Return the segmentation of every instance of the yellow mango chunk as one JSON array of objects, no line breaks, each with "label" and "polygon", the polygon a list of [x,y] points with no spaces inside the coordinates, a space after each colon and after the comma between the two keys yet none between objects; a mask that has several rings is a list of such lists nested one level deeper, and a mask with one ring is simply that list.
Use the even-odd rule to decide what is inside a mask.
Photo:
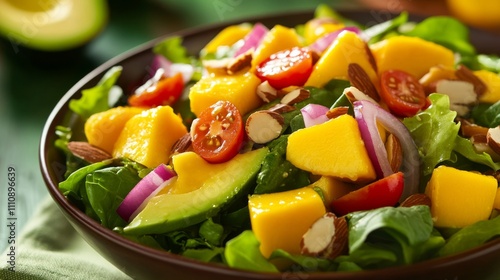
[{"label": "yellow mango chunk", "polygon": [[191,87],[189,95],[191,109],[194,114],[198,116],[202,111],[220,100],[228,101],[234,104],[240,112],[243,115],[261,105],[262,101],[256,93],[256,88],[261,82],[258,77],[251,73],[247,72],[247,73],[238,75],[218,76],[213,75],[204,77]]},{"label": "yellow mango chunk", "polygon": [[216,52],[219,46],[230,46],[246,36],[251,30],[252,26],[248,24],[241,24],[237,25],[232,25],[225,28],[221,31],[203,48],[203,52],[212,53]]},{"label": "yellow mango chunk", "polygon": [[312,188],[306,187],[283,192],[258,195],[252,195],[248,201],[252,229],[255,235],[260,242],[260,251],[265,257],[269,257],[274,250],[278,249],[282,249],[292,254],[300,254],[300,243],[303,235],[316,220],[325,214],[326,210],[320,196]]},{"label": "yellow mango chunk", "polygon": [[375,172],[367,153],[356,121],[352,116],[346,114],[321,124],[298,130],[294,132],[289,136],[286,154],[287,160],[297,167],[315,174],[326,176],[331,176],[353,182],[369,182],[376,178]]},{"label": "yellow mango chunk", "polygon": [[345,182],[333,177],[327,176],[321,176],[318,180],[308,186],[308,187],[321,189],[322,193],[323,193],[325,206],[328,208],[332,201],[356,189],[351,185]]},{"label": "yellow mango chunk", "polygon": [[419,79],[427,73],[431,67],[440,65],[444,67],[454,67],[454,55],[452,51],[438,44],[415,37],[401,36],[395,36],[374,44],[370,46],[377,65],[379,73],[389,70],[401,70],[409,73]]},{"label": "yellow mango chunk", "polygon": [[451,167],[441,166],[434,170],[425,192],[431,198],[431,213],[436,227],[461,228],[479,221],[488,219],[491,213],[497,190],[497,180],[492,176],[488,176],[473,172],[460,170]]},{"label": "yellow mango chunk", "polygon": [[485,70],[480,70],[472,72],[482,81],[486,84],[487,88],[486,92],[479,97],[479,102],[491,103],[495,103],[500,100],[500,77],[498,74]]},{"label": "yellow mango chunk", "polygon": [[127,122],[116,142],[112,153],[114,157],[125,157],[138,162],[150,168],[154,168],[161,163],[167,163],[169,158],[171,149],[174,143],[181,137],[187,133],[187,129],[182,122],[180,116],[176,115],[170,106],[161,106],[146,110],[139,114],[132,117]]},{"label": "yellow mango chunk", "polygon": [[301,46],[301,42],[299,37],[293,28],[289,28],[281,25],[276,25],[265,35],[260,44],[254,52],[251,65],[254,70],[256,66],[276,52],[288,49],[295,47]]},{"label": "yellow mango chunk", "polygon": [[116,107],[90,116],[85,123],[84,130],[87,141],[92,145],[102,149],[110,154],[113,152],[114,145],[127,121],[132,117],[142,112],[145,109],[136,107]]},{"label": "yellow mango chunk", "polygon": [[337,38],[324,52],[318,61],[315,65],[311,74],[305,85],[307,86],[322,87],[329,81],[334,78],[341,79],[348,79],[348,65],[351,63],[356,63],[363,68],[375,85],[378,85],[378,79],[377,74],[371,64],[366,48],[366,43],[355,33],[347,31],[344,31],[339,34]]},{"label": "yellow mango chunk", "polygon": [[500,210],[500,188],[497,188],[496,197],[495,195],[494,205],[493,207],[498,210]]},{"label": "yellow mango chunk", "polygon": [[[172,157],[172,163],[174,170],[179,176],[166,187],[159,192],[159,194],[169,193],[170,194],[178,194],[191,192],[204,186],[208,182],[207,178],[211,178],[215,176],[231,176],[227,174],[225,175],[223,173],[232,162],[231,160],[220,164],[210,164],[197,154],[191,151],[177,154]],[[239,156],[238,154],[235,158]]]},{"label": "yellow mango chunk", "polygon": [[304,36],[306,45],[312,44],[318,39],[323,36],[329,33],[334,32],[341,29],[345,26],[343,23],[337,23],[326,20],[322,21],[317,19],[313,19],[308,21],[305,25],[304,32]]}]

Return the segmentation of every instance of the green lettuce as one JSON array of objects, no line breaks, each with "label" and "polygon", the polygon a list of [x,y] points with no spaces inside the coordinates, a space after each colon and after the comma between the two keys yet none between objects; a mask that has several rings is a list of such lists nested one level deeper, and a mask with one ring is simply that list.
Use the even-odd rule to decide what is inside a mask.
[{"label": "green lettuce", "polygon": [[112,88],[121,74],[122,70],[122,66],[115,66],[108,70],[95,87],[91,88],[82,90],[82,97],[79,99],[74,99],[70,100],[69,104],[69,108],[74,112],[81,116],[83,119],[87,119],[93,114],[104,111],[108,110],[110,107],[108,102],[109,98],[109,93]]},{"label": "green lettuce", "polygon": [[441,162],[452,159],[455,140],[458,135],[460,124],[455,123],[456,112],[449,109],[449,99],[447,95],[431,94],[429,97],[432,103],[427,109],[410,118],[406,118],[402,121],[408,129],[417,146],[422,162],[422,171],[424,176],[431,174],[435,166]]}]

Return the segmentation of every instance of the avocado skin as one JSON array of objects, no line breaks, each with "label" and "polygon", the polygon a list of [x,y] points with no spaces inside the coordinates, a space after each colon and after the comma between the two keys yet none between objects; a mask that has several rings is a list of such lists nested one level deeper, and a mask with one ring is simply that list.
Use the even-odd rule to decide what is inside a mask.
[{"label": "avocado skin", "polygon": [[236,161],[232,159],[234,162],[224,170],[225,176],[215,176],[207,179],[211,182],[192,192],[180,194],[165,194],[154,197],[150,200],[145,208],[124,229],[125,234],[131,235],[158,234],[174,231],[194,225],[218,214],[223,208],[242,195],[247,194],[247,188],[254,184],[249,184],[250,181],[254,180],[261,167],[262,161],[269,152],[267,148],[260,148],[260,149],[242,154],[246,158],[240,158]]}]

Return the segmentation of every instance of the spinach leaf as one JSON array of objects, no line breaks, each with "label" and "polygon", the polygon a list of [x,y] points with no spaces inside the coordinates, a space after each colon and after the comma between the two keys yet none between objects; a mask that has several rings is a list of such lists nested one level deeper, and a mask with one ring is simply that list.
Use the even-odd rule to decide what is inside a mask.
[{"label": "spinach leaf", "polygon": [[255,194],[259,194],[276,192],[294,189],[308,185],[310,183],[309,178],[309,173],[299,169],[286,160],[286,151],[288,135],[283,135],[268,144],[270,151],[265,157],[260,171],[257,176],[257,184],[254,191]]},{"label": "spinach leaf", "polygon": [[377,244],[365,242],[366,243],[361,244],[357,249],[348,255],[344,255],[337,257],[334,261],[339,264],[338,270],[342,269],[341,268],[340,264],[345,263],[351,264],[347,267],[352,267],[352,263],[357,267],[361,269],[380,268],[394,266],[398,261],[398,256],[394,250],[391,250],[382,244]]},{"label": "spinach leaf", "polygon": [[213,261],[219,257],[223,257],[224,255],[224,248],[220,247],[216,247],[214,248],[192,249],[188,249],[183,252],[182,255],[183,256],[194,259],[206,262],[210,262]]},{"label": "spinach leaf", "polygon": [[200,227],[199,232],[200,237],[204,238],[207,242],[215,246],[219,246],[222,244],[222,240],[224,236],[224,227],[219,224],[213,222],[212,218],[210,218],[203,222]]},{"label": "spinach leaf", "polygon": [[278,269],[263,256],[260,251],[260,244],[254,234],[251,230],[246,230],[236,237],[227,242],[224,254],[226,263],[229,267],[247,270],[266,272],[278,272]]},{"label": "spinach leaf", "polygon": [[138,175],[137,170],[127,165],[125,166],[109,167],[94,171],[86,176],[85,188],[91,206],[99,218],[101,223],[103,226],[111,229],[118,226],[125,226],[126,222],[116,212],[116,210],[125,197],[130,191],[141,179]]},{"label": "spinach leaf", "polygon": [[480,221],[471,225],[465,227],[460,230],[449,238],[444,246],[439,250],[438,255],[441,256],[446,256],[454,254],[473,248],[482,244],[496,237],[500,237],[500,215],[495,218],[490,220]]},{"label": "spinach leaf", "polygon": [[452,152],[454,147],[455,139],[458,135],[460,124],[455,123],[456,112],[449,109],[449,100],[448,96],[439,94],[431,94],[429,97],[432,103],[427,109],[410,118],[406,118],[402,121],[408,129],[417,146],[422,162],[422,169],[424,177],[431,174],[435,166],[441,162],[452,158]]},{"label": "spinach leaf", "polygon": [[59,188],[63,194],[63,195],[68,196],[68,195],[79,196],[80,189],[85,187],[85,179],[88,174],[104,167],[112,164],[114,160],[106,160],[104,161],[95,163],[81,168],[74,172],[64,181],[59,183]]},{"label": "spinach leaf", "polygon": [[283,250],[279,249],[274,251],[271,255],[269,259],[272,260],[278,260],[282,259],[287,260],[292,262],[293,264],[290,270],[296,273],[301,272],[324,271],[332,271],[336,270],[337,265],[333,261],[323,258],[319,258],[303,255],[293,255]]},{"label": "spinach leaf", "polygon": [[488,70],[494,72],[499,73],[500,71],[500,57],[496,55],[490,55],[481,54],[477,55],[477,61],[479,65],[480,69]]},{"label": "spinach leaf", "polygon": [[81,116],[83,119],[87,119],[93,114],[104,111],[109,109],[110,107],[108,103],[109,97],[109,93],[112,88],[115,84],[122,71],[122,66],[115,66],[108,70],[95,87],[90,88],[82,90],[82,97],[79,99],[74,99],[70,100],[69,104],[69,108],[74,112]]},{"label": "spinach leaf", "polygon": [[500,101],[493,104],[481,104],[476,106],[473,111],[473,116],[477,124],[487,127],[492,128],[500,125]]},{"label": "spinach leaf", "polygon": [[428,41],[434,42],[461,54],[466,55],[472,55],[476,53],[475,48],[469,43],[469,31],[467,27],[459,21],[451,17],[445,16],[433,16],[435,17],[430,17],[415,25],[415,27],[411,30],[403,33],[404,35],[418,37]]},{"label": "spinach leaf", "polygon": [[340,22],[347,26],[355,26],[362,27],[360,26],[362,25],[357,22],[344,17],[330,7],[329,5],[325,4],[319,4],[316,8],[314,13],[314,17],[317,18],[330,18],[338,22]]},{"label": "spinach leaf", "polygon": [[396,30],[400,26],[404,24],[408,21],[408,12],[402,12],[396,17],[392,19],[372,26],[367,28],[363,31],[363,35],[370,39],[369,40],[368,43],[371,44],[375,43],[383,39],[385,35]]}]

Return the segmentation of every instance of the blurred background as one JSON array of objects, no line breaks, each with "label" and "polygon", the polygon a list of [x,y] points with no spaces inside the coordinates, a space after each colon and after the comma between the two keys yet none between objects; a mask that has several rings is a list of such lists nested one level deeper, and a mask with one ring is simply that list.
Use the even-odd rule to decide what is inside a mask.
[{"label": "blurred background", "polygon": [[[0,126],[1,130],[0,145],[0,202],[0,218],[2,222],[6,221],[7,209],[7,167],[14,166],[17,171],[16,205],[17,229],[18,235],[38,204],[47,194],[38,166],[38,146],[44,123],[56,103],[70,88],[90,71],[111,58],[159,36],[183,29],[203,25],[220,23],[269,14],[281,13],[291,11],[312,11],[319,3],[326,3],[339,10],[346,9],[367,9],[373,14],[397,13],[402,10],[424,15],[453,13],[470,23],[495,31],[497,16],[492,22],[484,12],[480,18],[470,15],[477,6],[478,1],[458,0],[448,0],[454,7],[450,10],[444,1],[416,0],[360,0],[356,1],[328,0],[288,0],[284,1],[246,0],[148,0],[141,1],[123,0],[108,0],[106,11],[108,18],[100,33],[83,47],[66,51],[39,51],[22,47],[10,38],[1,38],[0,43]],[[0,0],[0,10],[5,3],[15,3],[22,8],[22,1],[34,3],[46,3],[52,1],[16,0]],[[486,2],[494,4],[488,11],[495,10],[498,16],[500,7],[496,0],[487,0],[480,3],[485,8]],[[6,247],[6,231],[2,229],[0,233],[0,252]],[[37,22],[28,22],[24,28],[36,26]]]}]

